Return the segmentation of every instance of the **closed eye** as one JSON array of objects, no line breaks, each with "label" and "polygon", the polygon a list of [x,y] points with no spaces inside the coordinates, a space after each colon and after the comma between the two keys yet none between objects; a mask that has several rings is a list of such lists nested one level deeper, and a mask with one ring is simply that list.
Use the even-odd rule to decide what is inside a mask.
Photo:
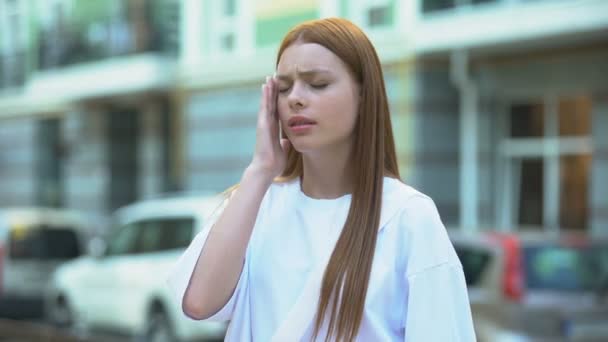
[{"label": "closed eye", "polygon": [[[310,85],[313,89],[320,90],[325,88],[330,84],[326,83],[311,83]],[[285,86],[279,86],[278,93],[283,94],[287,92],[291,89],[291,85]]]}]

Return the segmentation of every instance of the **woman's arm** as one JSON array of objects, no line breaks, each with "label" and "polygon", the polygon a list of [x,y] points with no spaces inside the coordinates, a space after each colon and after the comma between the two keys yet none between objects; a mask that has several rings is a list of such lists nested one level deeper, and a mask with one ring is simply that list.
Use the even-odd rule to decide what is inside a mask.
[{"label": "woman's arm", "polygon": [[263,93],[258,118],[255,150],[253,160],[243,174],[240,184],[216,222],[211,229],[197,262],[182,300],[183,312],[194,319],[205,319],[217,312],[227,303],[235,289],[242,271],[247,248],[263,197],[274,179],[283,171],[286,163],[286,153],[289,146],[287,140],[279,140],[279,124],[276,112],[276,85],[273,79],[268,78],[262,88]]},{"label": "woman's arm", "polygon": [[249,168],[244,173],[241,183],[217,221],[211,229],[193,272],[190,281],[183,298],[182,307],[185,313],[192,318],[203,319],[210,317],[227,303],[236,286],[243,267],[245,253],[263,196],[272,181],[257,169]]}]

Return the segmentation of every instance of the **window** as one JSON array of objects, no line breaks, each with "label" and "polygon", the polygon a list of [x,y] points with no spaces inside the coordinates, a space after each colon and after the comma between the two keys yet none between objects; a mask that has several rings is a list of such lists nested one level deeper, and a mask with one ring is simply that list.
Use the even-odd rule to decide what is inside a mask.
[{"label": "window", "polygon": [[194,220],[191,218],[185,218],[181,219],[176,219],[166,222],[162,231],[161,239],[160,250],[166,250],[180,248],[184,248],[188,246],[193,238],[194,230]]},{"label": "window", "polygon": [[454,8],[456,0],[422,0],[422,12],[425,13],[443,10],[447,9]]},{"label": "window", "polygon": [[168,219],[151,220],[142,223],[143,227],[140,248],[140,252],[156,252],[187,247],[193,237],[194,220],[191,218],[170,218]]},{"label": "window", "polygon": [[75,228],[71,227],[61,227],[39,226],[37,227],[29,227],[25,229],[16,229],[12,230],[9,238],[9,244],[10,248],[9,257],[13,259],[35,259],[39,260],[46,259],[53,259],[66,260],[81,256],[81,250]]},{"label": "window", "polygon": [[108,141],[107,150],[107,155],[110,175],[108,205],[112,210],[133,202],[137,199],[138,162],[137,162],[140,124],[139,119],[141,114],[135,108],[124,108],[114,107],[107,115],[108,130],[106,132]]},{"label": "window", "polygon": [[2,52],[9,53],[22,48],[25,46],[25,34],[23,22],[24,16],[24,11],[22,3],[16,0],[0,0],[0,21],[1,19],[0,33],[3,33],[1,37],[2,47]]},{"label": "window", "polygon": [[131,254],[138,252],[138,241],[141,228],[141,223],[134,223],[119,228],[115,233],[112,240],[110,240],[107,251],[107,255],[110,256],[122,255]]},{"label": "window", "polygon": [[533,159],[525,159],[520,162],[519,168],[520,174],[518,178],[519,182],[518,197],[517,204],[519,202],[517,226],[536,227],[540,227],[543,223],[543,216],[544,176],[543,160],[539,158]]},{"label": "window", "polygon": [[161,236],[163,225],[163,221],[149,221],[141,223],[143,227],[141,235],[141,246],[140,250],[142,253],[151,252],[157,251],[161,240]]},{"label": "window", "polygon": [[223,1],[224,11],[224,15],[231,17],[235,15],[236,15],[236,0],[225,0]]},{"label": "window", "polygon": [[150,18],[151,29],[153,37],[150,43],[153,50],[173,55],[178,53],[180,45],[180,23],[183,19],[181,17],[181,8],[182,6],[178,0],[165,0],[161,1],[148,1],[148,7],[151,13]]},{"label": "window", "polygon": [[421,0],[421,9],[423,13],[429,13],[436,12],[462,7],[487,3],[497,2],[499,0]]},{"label": "window", "polygon": [[501,148],[506,165],[497,171],[505,176],[498,179],[506,179],[497,188],[498,196],[504,196],[502,204],[503,216],[500,223],[507,229],[520,228],[553,229],[586,229],[588,225],[590,173],[591,167],[591,113],[592,105],[590,97],[583,95],[573,96],[547,96],[542,100],[514,103],[509,106],[507,113],[506,133]]},{"label": "window", "polygon": [[37,184],[37,204],[41,206],[57,207],[61,207],[63,203],[63,178],[62,162],[64,157],[64,146],[61,137],[61,119],[53,118],[38,120],[36,137],[37,141],[36,176]]},{"label": "window", "polygon": [[243,20],[240,8],[242,4],[237,0],[225,0],[221,1],[211,1],[207,4],[210,6],[210,13],[209,28],[213,53],[223,54],[235,51],[238,47],[239,43],[239,35],[242,31],[238,24]]},{"label": "window", "polygon": [[591,131],[591,102],[589,98],[584,96],[577,96],[579,97],[564,98],[559,101],[558,113],[559,117],[559,135],[564,137],[569,136],[583,136],[588,135]]},{"label": "window", "polygon": [[223,51],[230,51],[234,50],[235,46],[235,44],[234,33],[227,33],[223,35],[221,42],[221,47]]},{"label": "window", "polygon": [[588,226],[588,220],[589,212],[588,201],[589,181],[591,166],[591,155],[587,154],[569,155],[560,157],[560,215],[559,219],[560,227],[575,229],[580,229]]},{"label": "window", "polygon": [[360,0],[352,3],[351,8],[353,20],[365,28],[371,29],[388,27],[393,24],[394,0]]},{"label": "window", "polygon": [[544,136],[544,109],[542,104],[534,103],[530,104],[520,104],[512,106],[510,113],[510,137],[540,137]]},{"label": "window", "polygon": [[26,28],[24,2],[16,0],[0,0],[0,88],[19,86],[25,82],[26,71],[25,56],[25,51],[27,44],[27,35]]},{"label": "window", "polygon": [[524,249],[524,266],[526,278],[526,287],[530,289],[556,290],[563,291],[597,291],[603,284],[597,283],[606,279],[602,277],[608,268],[608,251],[607,246],[568,247],[564,246],[535,246]]},{"label": "window", "polygon": [[473,286],[478,285],[491,259],[490,253],[481,249],[467,246],[461,246],[455,243],[454,246],[457,254],[462,264],[467,286]]},{"label": "window", "polygon": [[391,22],[390,17],[391,13],[390,12],[390,8],[387,6],[377,6],[369,9],[368,12],[368,26],[371,27],[385,26]]}]

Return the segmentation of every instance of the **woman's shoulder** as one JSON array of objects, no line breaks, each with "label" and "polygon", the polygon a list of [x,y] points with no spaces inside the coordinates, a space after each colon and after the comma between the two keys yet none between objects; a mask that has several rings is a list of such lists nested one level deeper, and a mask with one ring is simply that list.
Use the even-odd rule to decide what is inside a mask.
[{"label": "woman's shoulder", "polygon": [[408,274],[413,274],[420,271],[443,263],[458,264],[459,262],[449,239],[446,228],[442,221],[438,210],[433,200],[427,195],[397,180],[388,180],[387,204],[395,213],[387,226],[400,237],[403,244],[403,249],[408,255]]},{"label": "woman's shoulder", "polygon": [[438,215],[437,209],[432,199],[427,195],[396,178],[385,177],[383,187],[383,199],[381,224],[385,223],[399,216],[402,220],[404,215],[409,217],[414,216],[433,216]]},{"label": "woman's shoulder", "polygon": [[430,200],[430,197],[412,186],[405,183],[401,180],[396,178],[388,177],[384,177],[383,190],[384,195],[388,200],[399,199],[404,200],[414,198],[425,199]]}]

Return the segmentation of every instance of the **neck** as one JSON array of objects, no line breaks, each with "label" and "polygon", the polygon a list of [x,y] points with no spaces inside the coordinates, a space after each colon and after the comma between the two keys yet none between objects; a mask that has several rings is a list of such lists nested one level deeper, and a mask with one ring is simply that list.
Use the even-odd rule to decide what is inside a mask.
[{"label": "neck", "polygon": [[334,151],[317,151],[303,154],[303,173],[301,185],[302,191],[309,197],[321,199],[333,199],[353,192],[353,175],[351,161],[350,145],[346,150],[338,154]]}]

